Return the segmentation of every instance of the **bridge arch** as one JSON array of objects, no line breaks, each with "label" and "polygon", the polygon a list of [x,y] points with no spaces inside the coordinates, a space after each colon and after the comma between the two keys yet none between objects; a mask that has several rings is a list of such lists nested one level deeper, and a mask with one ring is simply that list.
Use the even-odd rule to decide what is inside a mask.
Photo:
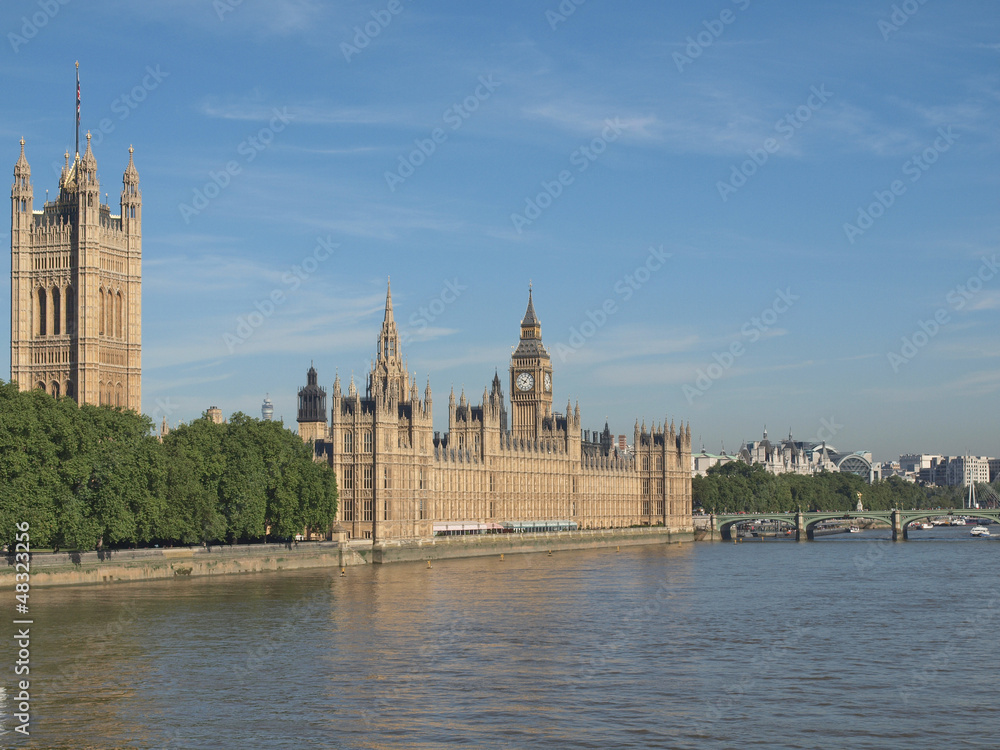
[{"label": "bridge arch", "polygon": [[776,520],[787,524],[794,528],[797,528],[796,514],[792,513],[770,513],[763,512],[754,514],[729,514],[717,516],[718,529],[723,540],[732,540],[732,528],[740,524],[766,520]]},{"label": "bridge arch", "polygon": [[816,525],[833,520],[872,520],[882,522],[888,524],[891,531],[892,525],[891,511],[863,511],[861,512],[853,511],[851,512],[833,512],[820,514],[814,513],[809,513],[809,519],[806,523],[806,534],[809,539],[813,539]]}]

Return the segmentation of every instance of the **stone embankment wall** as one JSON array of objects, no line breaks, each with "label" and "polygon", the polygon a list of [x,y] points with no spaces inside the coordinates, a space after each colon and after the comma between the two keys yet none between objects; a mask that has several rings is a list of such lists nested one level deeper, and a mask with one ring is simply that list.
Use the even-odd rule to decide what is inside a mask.
[{"label": "stone embankment wall", "polygon": [[414,561],[579,549],[688,542],[694,539],[693,530],[673,531],[660,527],[594,530],[524,534],[503,534],[480,536],[460,536],[438,537],[428,540],[399,541],[376,545],[372,549],[372,562],[379,563]]},{"label": "stone embankment wall", "polygon": [[[358,565],[578,549],[687,542],[694,539],[693,530],[675,531],[654,527],[637,529],[619,529],[500,535],[439,537],[423,540],[396,541],[383,544],[336,542],[305,542],[293,545],[229,545],[75,553],[33,553],[30,565],[30,583],[32,587],[107,583],[315,568],[332,568]],[[14,556],[7,556],[5,566],[0,567],[0,589],[12,589],[15,584]]]},{"label": "stone embankment wall", "polygon": [[[261,545],[222,545],[207,547],[185,547],[76,553],[33,553],[30,562],[30,587],[120,582],[194,576],[217,575],[322,567],[333,567],[343,564],[357,564],[352,550],[342,550],[336,542],[311,542],[294,545],[273,544]],[[5,566],[0,567],[0,588],[13,588],[15,583],[14,557],[8,555]]]}]

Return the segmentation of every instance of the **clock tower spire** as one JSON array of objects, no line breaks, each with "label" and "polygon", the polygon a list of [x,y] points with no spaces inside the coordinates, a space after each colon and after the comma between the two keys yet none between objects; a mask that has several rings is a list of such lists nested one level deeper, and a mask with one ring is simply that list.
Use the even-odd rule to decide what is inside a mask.
[{"label": "clock tower spire", "polygon": [[534,310],[532,289],[529,284],[529,298],[525,315],[521,322],[519,343],[511,358],[510,373],[510,388],[512,412],[512,433],[515,438],[533,440],[541,438],[543,418],[551,416],[552,398],[552,369],[550,357],[542,342],[541,325]]}]

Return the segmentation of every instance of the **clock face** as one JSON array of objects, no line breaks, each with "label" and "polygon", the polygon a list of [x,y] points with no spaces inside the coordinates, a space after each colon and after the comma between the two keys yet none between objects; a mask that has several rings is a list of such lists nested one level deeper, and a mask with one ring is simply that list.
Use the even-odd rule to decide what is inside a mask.
[{"label": "clock face", "polygon": [[544,378],[544,387],[547,392],[551,391],[552,385],[551,376],[549,373],[545,373]]},{"label": "clock face", "polygon": [[522,372],[517,376],[516,383],[517,388],[522,391],[529,391],[533,388],[534,382],[533,377],[530,373]]}]

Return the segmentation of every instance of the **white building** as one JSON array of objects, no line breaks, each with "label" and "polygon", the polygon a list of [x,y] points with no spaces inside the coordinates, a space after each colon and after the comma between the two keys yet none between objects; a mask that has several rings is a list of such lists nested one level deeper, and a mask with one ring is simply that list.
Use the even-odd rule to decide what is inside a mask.
[{"label": "white building", "polygon": [[988,483],[990,479],[990,459],[986,457],[965,456],[952,458],[947,462],[946,477],[947,484],[953,486],[968,486],[973,483]]}]

